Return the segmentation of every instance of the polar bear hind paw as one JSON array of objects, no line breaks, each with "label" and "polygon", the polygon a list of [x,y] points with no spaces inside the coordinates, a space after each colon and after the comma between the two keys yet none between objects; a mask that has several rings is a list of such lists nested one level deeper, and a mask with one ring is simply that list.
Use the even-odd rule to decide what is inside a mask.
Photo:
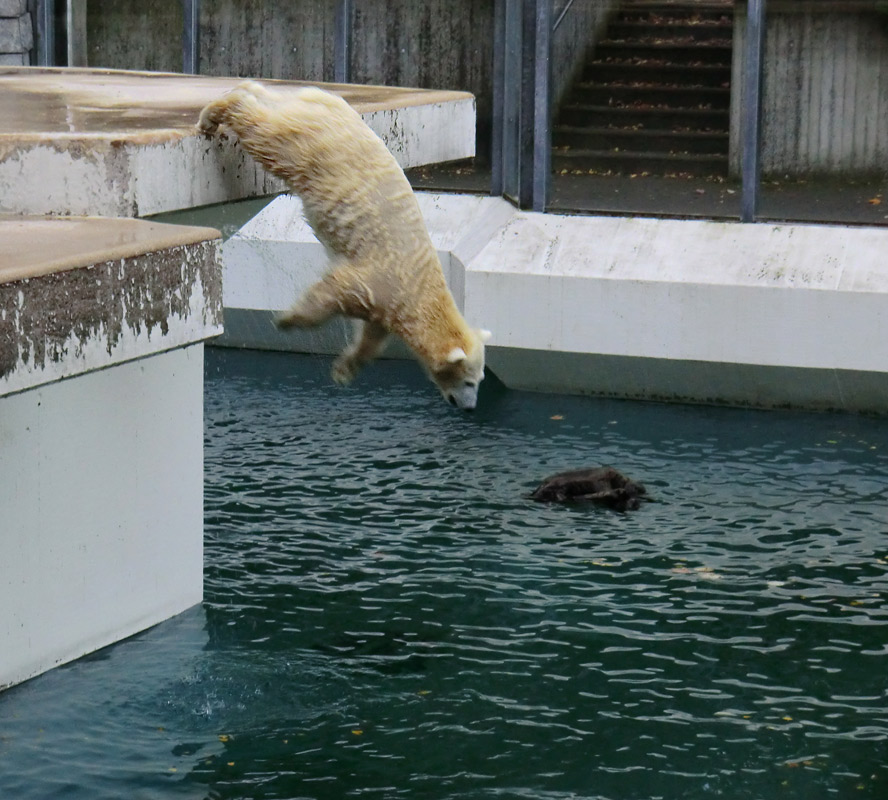
[{"label": "polar bear hind paw", "polygon": [[347,386],[352,382],[359,368],[358,364],[346,354],[341,354],[334,362],[331,369],[331,377],[339,386]]}]

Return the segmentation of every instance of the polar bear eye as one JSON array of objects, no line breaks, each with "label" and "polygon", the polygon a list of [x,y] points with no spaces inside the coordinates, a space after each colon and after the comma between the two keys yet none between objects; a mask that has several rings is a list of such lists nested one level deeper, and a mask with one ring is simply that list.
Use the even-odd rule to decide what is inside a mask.
[{"label": "polar bear eye", "polygon": [[466,380],[464,383],[464,385],[469,388],[475,388],[476,385],[475,382]]}]

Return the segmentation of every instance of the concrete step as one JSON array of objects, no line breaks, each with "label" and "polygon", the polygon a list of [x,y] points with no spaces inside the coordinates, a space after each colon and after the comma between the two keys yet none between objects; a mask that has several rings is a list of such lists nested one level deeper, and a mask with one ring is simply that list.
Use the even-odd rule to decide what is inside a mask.
[{"label": "concrete step", "polygon": [[618,84],[595,81],[583,81],[576,86],[569,100],[570,104],[628,107],[653,106],[673,108],[705,108],[713,110],[721,110],[730,108],[730,89],[726,87],[666,87],[650,81],[639,81],[633,84]]},{"label": "concrete step", "polygon": [[691,24],[709,27],[716,27],[731,23],[733,16],[732,4],[728,3],[713,4],[691,3],[625,3],[620,10],[618,18],[622,22],[642,22],[666,25],[673,23],[682,24]]},{"label": "concrete step", "polygon": [[584,151],[615,150],[635,152],[641,151],[659,154],[684,153],[727,156],[729,139],[727,131],[716,132],[655,130],[611,127],[583,127],[560,125],[553,130],[553,147]]},{"label": "concrete step", "polygon": [[664,63],[677,66],[700,65],[730,67],[732,59],[732,44],[712,43],[652,41],[654,42],[637,41],[613,42],[607,39],[596,46],[592,63],[600,62],[607,63],[624,63],[643,64],[649,62]]},{"label": "concrete step", "polygon": [[675,108],[651,106],[627,107],[601,105],[571,104],[562,107],[558,121],[560,125],[601,127],[612,126],[619,128],[636,126],[647,129],[719,130],[727,132],[729,123],[729,111],[725,109],[714,110],[691,108]]},{"label": "concrete step", "polygon": [[564,151],[554,150],[552,158],[552,168],[555,173],[572,172],[589,173],[638,174],[708,176],[728,176],[728,156],[715,154],[659,153],[618,150],[576,150]]},{"label": "concrete step", "polygon": [[708,42],[728,45],[732,44],[732,23],[728,21],[719,24],[707,25],[677,21],[672,24],[665,25],[644,21],[629,21],[618,19],[610,24],[607,31],[608,41],[618,42],[625,41],[650,42],[654,41],[687,42]]},{"label": "concrete step", "polygon": [[641,83],[656,84],[678,87],[724,87],[729,85],[731,76],[730,66],[713,66],[709,65],[693,66],[675,65],[667,63],[654,63],[604,62],[597,59],[586,64],[583,76],[583,81],[594,81],[598,83],[612,83],[620,86]]}]

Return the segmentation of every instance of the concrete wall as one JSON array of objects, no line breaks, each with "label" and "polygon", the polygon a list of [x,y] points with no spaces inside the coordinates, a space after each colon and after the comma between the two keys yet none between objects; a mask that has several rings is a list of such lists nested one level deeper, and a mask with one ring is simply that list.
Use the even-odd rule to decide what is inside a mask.
[{"label": "concrete wall", "polygon": [[87,60],[89,66],[152,71],[183,71],[183,3],[179,0],[152,0],[148,3],[141,0],[87,0]]},{"label": "concrete wall", "polygon": [[32,21],[27,8],[27,0],[0,0],[0,66],[22,66],[30,64],[30,53],[34,45]]},{"label": "concrete wall", "polygon": [[552,44],[552,93],[554,109],[557,110],[572,86],[581,74],[587,57],[603,34],[612,15],[619,5],[618,0],[576,0],[568,6],[568,0],[554,0],[553,11],[553,25],[557,22],[562,10],[567,9],[562,20],[553,33]]},{"label": "concrete wall", "polygon": [[199,344],[108,369],[91,372],[0,399],[0,507],[4,516],[0,532],[0,689],[123,638],[186,609],[202,600],[203,457],[202,442],[203,344]]},{"label": "concrete wall", "polygon": [[457,89],[472,92],[476,96],[479,151],[486,155],[489,139],[492,102],[493,0],[426,0],[420,3],[413,0],[363,0],[354,3],[352,81],[358,83],[375,83],[433,88]]},{"label": "concrete wall", "polygon": [[[430,0],[419,4],[409,0],[364,0],[354,3],[352,59],[352,82],[423,88],[442,88],[468,91],[476,96],[479,141],[487,146],[492,98],[493,0]],[[317,81],[334,80],[333,37],[336,0],[291,0],[205,0],[201,4],[201,70],[203,74]],[[182,0],[157,0],[149,4],[138,0],[88,0],[88,46],[90,67],[179,71],[182,67]]]},{"label": "concrete wall", "polygon": [[[874,3],[778,2],[768,4],[764,70],[762,170],[765,174],[799,176],[814,174],[840,175],[846,177],[885,173],[888,159],[888,29]],[[740,168],[739,138],[746,4],[737,4],[736,14],[731,126],[731,165],[735,174]]]}]

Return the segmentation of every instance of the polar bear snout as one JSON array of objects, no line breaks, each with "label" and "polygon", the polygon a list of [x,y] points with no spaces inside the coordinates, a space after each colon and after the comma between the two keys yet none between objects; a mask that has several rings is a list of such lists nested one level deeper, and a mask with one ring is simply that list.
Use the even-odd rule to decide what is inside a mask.
[{"label": "polar bear snout", "polygon": [[478,387],[476,383],[470,382],[466,382],[463,386],[453,389],[442,389],[442,392],[450,404],[465,411],[473,411],[477,404],[477,397]]}]

